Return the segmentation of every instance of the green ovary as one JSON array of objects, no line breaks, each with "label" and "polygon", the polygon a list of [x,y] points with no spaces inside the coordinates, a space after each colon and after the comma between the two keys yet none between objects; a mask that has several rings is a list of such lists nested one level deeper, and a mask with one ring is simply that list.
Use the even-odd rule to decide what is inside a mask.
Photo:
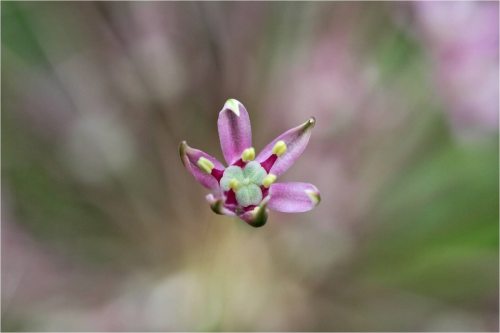
[{"label": "green ovary", "polygon": [[257,205],[262,199],[262,193],[260,187],[254,184],[250,184],[246,186],[243,186],[236,191],[236,197],[237,201],[241,206],[245,207],[251,205]]},{"label": "green ovary", "polygon": [[238,185],[234,190],[236,195],[236,199],[239,205],[244,207],[259,204],[262,199],[262,192],[260,187],[264,178],[267,174],[264,168],[256,161],[252,161],[247,164],[244,169],[237,166],[231,166],[226,169],[220,182],[221,188],[225,191],[229,191],[231,188],[230,184],[232,180],[236,180]]}]

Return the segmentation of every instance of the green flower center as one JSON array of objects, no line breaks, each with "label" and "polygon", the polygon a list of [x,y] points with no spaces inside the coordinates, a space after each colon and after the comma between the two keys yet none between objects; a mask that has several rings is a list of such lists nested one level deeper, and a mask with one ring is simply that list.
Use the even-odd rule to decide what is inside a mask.
[{"label": "green flower center", "polygon": [[262,200],[262,192],[260,188],[263,182],[264,178],[267,174],[264,168],[257,161],[251,161],[243,168],[236,166],[231,166],[225,169],[223,176],[220,181],[221,188],[225,191],[234,190],[238,204],[244,207],[252,205],[258,205]]}]

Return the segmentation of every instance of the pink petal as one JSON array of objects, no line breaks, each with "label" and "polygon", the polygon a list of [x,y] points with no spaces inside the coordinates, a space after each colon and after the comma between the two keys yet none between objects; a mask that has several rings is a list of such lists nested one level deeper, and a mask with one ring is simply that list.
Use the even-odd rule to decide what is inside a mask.
[{"label": "pink petal", "polygon": [[252,137],[250,120],[246,109],[240,102],[234,99],[230,99],[225,104],[222,110],[220,111],[218,121],[218,131],[223,155],[227,163],[230,165],[237,161],[241,157],[242,151],[252,146]]},{"label": "pink petal", "polygon": [[308,183],[292,182],[290,183],[278,183],[271,185],[269,193],[270,193],[269,208],[276,211],[292,213],[309,211],[319,204],[320,200],[320,194],[318,189],[313,185]]},{"label": "pink petal", "polygon": [[287,147],[286,151],[282,156],[278,157],[269,171],[271,173],[279,176],[285,172],[290,167],[291,167],[296,160],[302,153],[305,149],[308,143],[313,128],[315,124],[315,118],[312,117],[304,123],[287,131],[276,138],[261,151],[257,157],[256,160],[262,163],[266,160],[273,154],[272,151],[275,144],[280,140],[284,141]]},{"label": "pink petal", "polygon": [[197,181],[205,187],[209,189],[219,191],[220,189],[218,180],[212,175],[206,173],[198,167],[197,163],[200,157],[204,157],[210,161],[214,164],[214,168],[218,170],[224,170],[224,167],[217,159],[202,151],[191,147],[187,145],[187,144],[184,140],[180,145],[179,150],[180,156],[182,161],[184,165],[191,174],[195,177]]}]

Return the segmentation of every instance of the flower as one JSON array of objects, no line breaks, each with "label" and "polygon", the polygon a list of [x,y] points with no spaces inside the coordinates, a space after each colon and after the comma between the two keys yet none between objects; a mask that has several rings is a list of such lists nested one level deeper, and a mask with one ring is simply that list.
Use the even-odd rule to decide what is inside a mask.
[{"label": "flower", "polygon": [[218,129],[222,152],[228,166],[227,168],[215,158],[200,150],[189,147],[185,141],[181,142],[179,150],[182,162],[189,172],[205,187],[212,191],[206,198],[214,212],[222,215],[237,216],[255,228],[266,224],[269,209],[284,212],[304,212],[310,210],[320,203],[320,193],[314,185],[300,182],[276,183],[277,178],[287,170],[303,152],[311,136],[311,132],[316,120],[312,117],[302,124],[285,132],[273,140],[256,156],[255,150],[252,146],[252,136],[249,116],[243,104],[234,99],[228,99],[219,114],[218,123]]}]

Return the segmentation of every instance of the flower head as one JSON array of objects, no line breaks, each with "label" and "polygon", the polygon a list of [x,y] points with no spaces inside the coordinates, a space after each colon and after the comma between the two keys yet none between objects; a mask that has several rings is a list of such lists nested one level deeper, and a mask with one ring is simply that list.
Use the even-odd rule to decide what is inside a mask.
[{"label": "flower head", "polygon": [[222,152],[229,167],[226,167],[215,158],[202,151],[191,147],[184,141],[180,143],[180,156],[187,170],[205,187],[212,191],[206,198],[215,214],[237,216],[255,228],[266,224],[269,209],[284,212],[303,212],[313,209],[320,201],[320,194],[317,188],[312,184],[295,182],[287,183],[276,183],[276,181],[295,161],[301,155],[308,143],[316,119],[311,118],[304,123],[283,133],[272,141],[257,155],[252,145],[252,136],[249,116],[243,104],[234,99],[228,99],[219,114],[218,128]]}]

